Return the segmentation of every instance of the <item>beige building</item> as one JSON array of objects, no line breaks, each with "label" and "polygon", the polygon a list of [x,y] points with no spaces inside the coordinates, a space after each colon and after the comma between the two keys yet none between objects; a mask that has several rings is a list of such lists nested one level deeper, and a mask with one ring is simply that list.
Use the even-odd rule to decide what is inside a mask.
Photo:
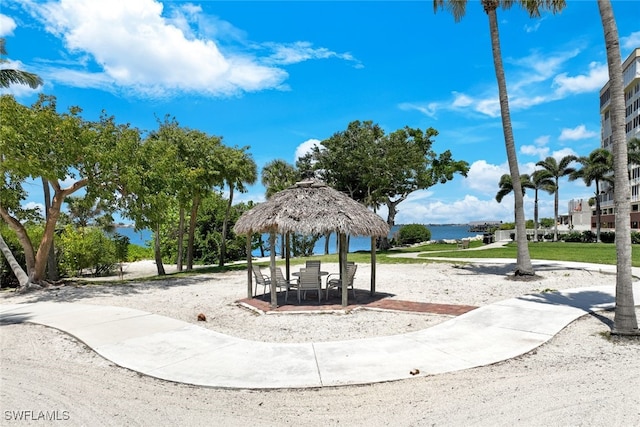
[{"label": "beige building", "polygon": [[[640,138],[640,48],[636,48],[623,63],[623,79],[625,102],[626,137],[628,141],[634,138]],[[610,149],[611,141],[610,98],[609,82],[600,90],[601,139],[601,148]],[[631,201],[631,229],[640,230],[640,165],[632,165],[630,169]],[[601,212],[601,226],[603,230],[615,230],[615,223],[613,191],[606,183],[600,196]],[[592,206],[591,228],[596,229],[595,206]],[[571,207],[569,213],[571,214]]]}]

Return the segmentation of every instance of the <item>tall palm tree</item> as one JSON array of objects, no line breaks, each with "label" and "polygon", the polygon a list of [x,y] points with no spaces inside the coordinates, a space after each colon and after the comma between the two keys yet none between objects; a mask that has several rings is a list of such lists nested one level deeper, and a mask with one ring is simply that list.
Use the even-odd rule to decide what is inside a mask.
[{"label": "tall palm tree", "polygon": [[534,190],[534,242],[538,241],[539,216],[538,201],[539,201],[538,196],[539,190],[543,190],[552,195],[555,191],[555,185],[550,173],[546,170],[542,169],[534,171],[531,177],[531,186]]},{"label": "tall palm tree", "polygon": [[555,187],[554,196],[554,219],[555,223],[554,230],[554,241],[558,241],[559,191],[559,179],[574,172],[576,168],[570,167],[571,163],[577,160],[577,157],[573,155],[567,155],[560,159],[559,163],[554,157],[550,156],[543,160],[536,163],[536,165],[541,167],[549,172],[554,180]]},{"label": "tall palm tree", "polygon": [[[565,0],[481,0],[480,3],[488,17],[494,65],[498,86],[499,98],[505,144],[510,173],[516,191],[514,192],[517,245],[517,254],[516,275],[535,275],[531,261],[526,236],[526,227],[524,211],[524,203],[519,180],[520,174],[517,159],[515,144],[510,115],[506,82],[502,59],[498,27],[497,8],[508,9],[515,3],[521,5],[531,17],[540,17],[540,10],[549,10],[554,13],[564,8]],[[434,10],[443,9],[450,11],[457,22],[465,15],[467,0],[434,0]]]},{"label": "tall palm tree", "polygon": [[[281,159],[275,159],[264,166],[262,171],[261,182],[266,187],[266,197],[269,198],[278,192],[283,190],[295,184],[299,179],[299,173],[294,166]],[[284,234],[281,238],[281,257],[285,259],[285,238]]]},{"label": "tall palm tree", "polygon": [[[27,85],[33,89],[44,84],[41,78],[35,74],[24,71],[11,69],[0,69],[0,88],[7,88],[14,84],[22,84]],[[0,55],[5,56],[7,55],[5,38],[0,38]],[[9,62],[5,58],[0,58],[0,64]]]},{"label": "tall palm tree", "polygon": [[224,156],[222,176],[229,188],[229,198],[223,222],[220,253],[219,265],[224,266],[226,254],[226,241],[229,219],[235,190],[242,192],[246,191],[245,184],[254,184],[257,179],[257,168],[255,163],[251,156],[247,151],[248,147],[238,148],[233,148],[227,147]]},{"label": "tall palm tree", "polygon": [[[496,201],[500,204],[505,196],[512,192],[517,191],[514,187],[512,179],[510,174],[505,174],[501,176],[499,183],[499,190],[495,197]],[[520,175],[519,186],[518,186],[521,192],[521,196],[524,196],[526,188],[534,188],[531,179],[530,175],[526,174]],[[518,231],[516,228],[516,240],[518,237]],[[525,240],[526,238],[526,229],[525,231]]]},{"label": "tall palm tree", "polygon": [[587,156],[578,157],[577,162],[582,166],[569,175],[569,180],[573,181],[581,178],[588,187],[595,183],[596,222],[596,240],[600,242],[601,221],[600,194],[600,184],[606,182],[613,184],[613,156],[609,150],[602,148],[597,148]]},{"label": "tall palm tree", "polygon": [[609,76],[610,103],[609,107],[612,133],[611,137],[614,163],[615,189],[614,195],[616,238],[617,265],[616,274],[616,300],[614,322],[612,333],[619,335],[640,335],[635,309],[632,281],[630,210],[631,190],[627,172],[628,164],[628,157],[625,127],[625,107],[622,62],[620,51],[618,32],[612,6],[610,0],[597,0],[604,33]]}]

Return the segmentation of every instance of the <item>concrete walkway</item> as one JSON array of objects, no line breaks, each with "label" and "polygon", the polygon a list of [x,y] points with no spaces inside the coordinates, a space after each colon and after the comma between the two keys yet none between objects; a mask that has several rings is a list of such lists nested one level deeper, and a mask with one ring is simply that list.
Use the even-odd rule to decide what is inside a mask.
[{"label": "concrete walkway", "polygon": [[[138,310],[119,307],[66,303],[39,303],[0,305],[0,324],[30,322],[58,329],[72,335],[115,364],[156,378],[202,386],[257,389],[323,387],[383,382],[455,371],[496,363],[528,352],[546,342],[572,321],[590,312],[614,307],[614,286],[604,286],[525,296],[487,305],[427,329],[405,334],[347,341],[304,343],[270,343],[250,341],[225,335],[188,323]],[[635,301],[640,301],[640,283],[634,283]]]}]

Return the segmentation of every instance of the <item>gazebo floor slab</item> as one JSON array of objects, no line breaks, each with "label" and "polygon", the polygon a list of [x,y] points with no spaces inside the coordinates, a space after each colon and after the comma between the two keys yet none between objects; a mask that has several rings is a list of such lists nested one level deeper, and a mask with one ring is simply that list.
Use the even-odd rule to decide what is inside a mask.
[{"label": "gazebo floor slab", "polygon": [[285,292],[278,292],[278,304],[277,308],[272,308],[270,302],[270,294],[258,295],[253,298],[247,298],[236,301],[240,306],[266,314],[284,313],[295,313],[349,311],[360,309],[387,310],[457,316],[473,310],[478,307],[465,305],[443,304],[409,301],[392,299],[393,295],[382,293],[371,295],[369,291],[361,290],[356,290],[355,302],[351,293],[349,295],[349,303],[345,308],[341,304],[341,298],[337,295],[330,296],[328,300],[324,299],[324,292],[321,302],[317,301],[317,294],[311,293],[298,304],[296,292],[289,296],[289,300],[285,301]]}]

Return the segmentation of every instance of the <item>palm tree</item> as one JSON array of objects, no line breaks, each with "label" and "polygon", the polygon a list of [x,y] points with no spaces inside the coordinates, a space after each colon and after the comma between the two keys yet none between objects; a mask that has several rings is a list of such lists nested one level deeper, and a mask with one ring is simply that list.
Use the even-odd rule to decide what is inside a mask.
[{"label": "palm tree", "polygon": [[254,184],[257,179],[257,168],[255,163],[251,156],[247,151],[248,147],[238,148],[226,148],[224,156],[222,176],[229,188],[229,198],[223,222],[220,253],[219,265],[224,266],[226,254],[226,241],[229,219],[235,190],[242,192],[246,191],[245,184]]},{"label": "palm tree", "polygon": [[[531,261],[526,236],[526,227],[524,211],[524,203],[519,180],[520,174],[517,159],[514,137],[511,122],[506,82],[502,60],[498,27],[497,8],[509,9],[515,2],[519,4],[529,13],[530,17],[540,17],[540,9],[549,10],[554,13],[564,8],[565,0],[481,0],[480,3],[488,17],[494,65],[498,86],[499,98],[505,144],[510,173],[515,189],[514,197],[515,201],[515,213],[517,244],[517,254],[516,275],[535,275]],[[434,0],[434,11],[441,9],[449,10],[457,22],[464,16],[467,0]]]},{"label": "palm tree", "polygon": [[[504,197],[513,191],[519,191],[514,188],[512,179],[510,174],[503,174],[499,182],[499,190],[495,198],[498,203],[501,203]],[[521,192],[521,196],[524,196],[526,188],[534,188],[531,179],[531,177],[527,174],[520,175],[519,186]],[[518,234],[519,232],[516,228],[516,239],[518,239]],[[525,231],[525,241],[526,239],[526,229]]]},{"label": "palm tree", "polygon": [[543,160],[536,163],[536,166],[540,166],[545,170],[549,172],[554,180],[555,189],[554,194],[554,219],[555,223],[554,230],[554,241],[558,241],[558,222],[559,200],[559,179],[564,176],[566,176],[574,172],[575,168],[568,166],[573,162],[577,160],[577,157],[573,155],[564,156],[559,163],[554,157],[550,156]]},{"label": "palm tree", "polygon": [[628,164],[628,157],[625,127],[625,107],[622,62],[620,52],[618,31],[610,0],[597,0],[604,33],[608,67],[610,96],[609,107],[612,133],[611,138],[612,144],[615,182],[614,203],[616,214],[615,218],[617,263],[616,276],[616,300],[614,322],[612,333],[618,335],[640,335],[635,309],[632,281],[630,210],[631,190],[627,172]]},{"label": "palm tree", "polygon": [[555,191],[555,185],[550,174],[547,170],[541,169],[543,170],[536,170],[531,176],[531,183],[534,190],[534,242],[538,241],[539,214],[538,205],[538,194],[539,190],[543,190],[552,195]]},{"label": "palm tree", "polygon": [[[269,198],[276,193],[289,187],[296,183],[299,179],[299,174],[295,167],[291,165],[284,160],[280,159],[276,159],[264,165],[262,172],[261,183],[266,187],[266,197]],[[284,234],[281,239],[281,257],[285,259],[285,247]]]},{"label": "palm tree", "polygon": [[[9,69],[0,69],[0,88],[7,88],[14,84],[24,84],[34,89],[43,84],[43,82],[41,78],[35,74],[19,70]],[[5,56],[7,55],[5,38],[0,38],[0,55]],[[0,64],[9,62],[5,58],[0,58]]]},{"label": "palm tree", "polygon": [[582,156],[576,160],[582,167],[569,175],[569,180],[573,181],[581,178],[589,188],[595,182],[596,223],[596,240],[600,242],[601,219],[600,196],[600,183],[607,182],[613,185],[613,158],[611,153],[607,149],[599,148],[594,150],[587,156]]}]

